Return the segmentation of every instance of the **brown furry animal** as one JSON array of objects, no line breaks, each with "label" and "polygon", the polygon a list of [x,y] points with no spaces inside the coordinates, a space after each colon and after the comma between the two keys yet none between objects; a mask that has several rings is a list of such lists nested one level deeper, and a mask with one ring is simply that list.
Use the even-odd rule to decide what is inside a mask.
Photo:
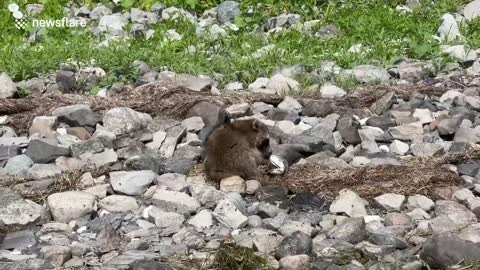
[{"label": "brown furry animal", "polygon": [[272,152],[270,144],[268,128],[258,120],[253,119],[247,120],[238,120],[224,125],[214,130],[208,138],[207,147],[207,155],[204,163],[207,175],[212,181],[219,182],[223,179],[232,176],[239,176],[246,180],[251,179],[256,179],[259,175],[259,165],[267,164]]}]

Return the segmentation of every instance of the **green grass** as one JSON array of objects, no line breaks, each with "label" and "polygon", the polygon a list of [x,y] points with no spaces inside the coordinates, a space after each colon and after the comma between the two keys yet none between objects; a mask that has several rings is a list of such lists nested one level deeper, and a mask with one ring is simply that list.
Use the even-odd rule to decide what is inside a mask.
[{"label": "green grass", "polygon": [[[405,57],[420,59],[437,59],[441,57],[438,44],[432,39],[440,23],[441,16],[446,12],[454,12],[469,0],[441,0],[427,3],[420,9],[410,14],[401,14],[395,10],[395,6],[403,1],[366,0],[338,1],[295,0],[283,1],[266,0],[260,1],[247,0],[242,2],[243,15],[250,5],[255,5],[255,14],[250,17],[244,15],[235,21],[241,26],[240,32],[229,32],[229,37],[217,41],[196,37],[194,26],[187,22],[163,22],[154,26],[155,36],[149,41],[141,39],[118,43],[106,48],[100,48],[96,46],[101,40],[87,31],[78,31],[66,28],[49,28],[42,42],[31,44],[25,41],[35,29],[19,30],[14,27],[13,18],[6,8],[9,2],[0,4],[0,18],[2,47],[0,47],[0,71],[5,71],[17,81],[53,72],[69,60],[89,62],[94,58],[96,65],[107,71],[108,77],[101,83],[101,87],[107,87],[116,81],[134,81],[137,76],[132,66],[133,61],[141,59],[157,70],[166,68],[179,73],[204,74],[211,75],[219,72],[225,76],[221,84],[237,80],[247,84],[252,82],[258,77],[270,77],[278,67],[301,65],[308,71],[318,68],[322,60],[332,60],[345,69],[361,64],[381,64],[388,66]],[[338,38],[327,40],[307,36],[292,29],[268,37],[269,42],[276,45],[276,49],[264,58],[254,59],[250,55],[263,46],[262,40],[255,35],[255,28],[265,23],[268,18],[283,12],[297,13],[302,15],[302,21],[317,19],[321,21],[317,27],[329,24],[335,24],[342,34]],[[24,5],[29,2],[41,2],[45,4],[46,10],[41,14],[41,18],[63,18],[62,8],[69,0],[22,0],[17,2],[24,9]],[[200,14],[206,9],[216,6],[221,0],[169,0],[163,2],[169,5],[184,7]],[[480,45],[480,19],[469,24],[464,32],[468,44],[477,49]],[[184,37],[181,41],[169,42],[164,41],[164,32],[173,28]],[[155,1],[121,0],[125,7],[137,6],[148,9]],[[354,54],[346,52],[351,46],[360,43],[371,50],[364,54]],[[76,0],[77,3],[93,6],[98,0]],[[310,85],[313,81],[308,78],[299,78],[303,85]],[[187,52],[188,46],[196,46],[196,53]],[[216,54],[209,54],[213,47]],[[102,1],[110,5],[112,1]],[[256,3],[263,3],[258,8]]]}]

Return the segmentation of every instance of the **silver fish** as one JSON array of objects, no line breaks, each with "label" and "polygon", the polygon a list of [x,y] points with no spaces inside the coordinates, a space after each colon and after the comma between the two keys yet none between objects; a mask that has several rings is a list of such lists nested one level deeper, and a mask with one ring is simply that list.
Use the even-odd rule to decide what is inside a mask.
[{"label": "silver fish", "polygon": [[288,163],[286,160],[281,157],[275,155],[271,155],[270,157],[270,161],[271,163],[275,168],[270,171],[271,174],[278,175],[284,175],[288,170]]}]

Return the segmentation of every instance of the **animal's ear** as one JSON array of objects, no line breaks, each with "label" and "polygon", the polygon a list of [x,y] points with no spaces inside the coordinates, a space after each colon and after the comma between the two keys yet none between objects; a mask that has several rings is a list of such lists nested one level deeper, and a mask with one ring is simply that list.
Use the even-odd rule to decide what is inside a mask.
[{"label": "animal's ear", "polygon": [[254,131],[258,131],[260,129],[261,123],[258,119],[254,119],[252,123],[252,128]]}]

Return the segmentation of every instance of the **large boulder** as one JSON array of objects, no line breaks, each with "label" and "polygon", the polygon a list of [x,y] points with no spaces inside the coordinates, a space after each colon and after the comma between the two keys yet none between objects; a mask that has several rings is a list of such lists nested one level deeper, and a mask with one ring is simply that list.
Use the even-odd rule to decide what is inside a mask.
[{"label": "large boulder", "polygon": [[452,234],[442,234],[440,235],[435,235],[429,239],[423,246],[423,249],[420,254],[420,258],[430,266],[430,268],[437,269],[446,269],[459,263],[477,262],[480,261],[480,246],[470,242],[461,239],[457,236]]}]

